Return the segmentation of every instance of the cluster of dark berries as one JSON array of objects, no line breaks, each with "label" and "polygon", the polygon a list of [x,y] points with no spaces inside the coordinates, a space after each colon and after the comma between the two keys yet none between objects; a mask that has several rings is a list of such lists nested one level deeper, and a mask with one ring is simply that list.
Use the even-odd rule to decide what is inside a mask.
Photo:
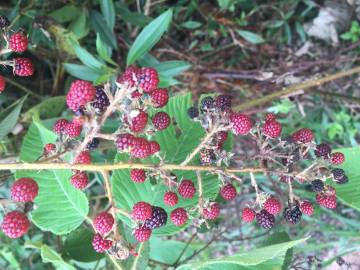
[{"label": "cluster of dark berries", "polygon": [[[5,235],[11,238],[18,238],[26,234],[30,226],[30,222],[27,217],[25,212],[16,210],[15,211],[11,211],[5,214],[1,225],[0,226]],[[20,178],[13,183],[11,187],[11,199],[15,202],[19,203],[24,204],[24,210],[26,203],[33,203],[34,199],[37,197],[39,188],[35,180],[31,178]]]}]

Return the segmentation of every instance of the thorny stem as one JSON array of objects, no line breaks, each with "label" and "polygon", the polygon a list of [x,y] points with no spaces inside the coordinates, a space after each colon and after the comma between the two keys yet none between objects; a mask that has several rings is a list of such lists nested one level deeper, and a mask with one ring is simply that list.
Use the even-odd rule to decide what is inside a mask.
[{"label": "thorny stem", "polygon": [[251,184],[255,189],[256,195],[256,201],[259,201],[260,200],[260,196],[258,186],[254,175],[253,172],[250,172]]},{"label": "thorny stem", "polygon": [[294,200],[294,195],[292,187],[292,185],[291,181],[292,181],[290,177],[288,177],[289,192],[289,196],[290,202],[292,205]]},{"label": "thorny stem", "polygon": [[198,201],[199,208],[199,212],[202,213],[203,207],[203,188],[201,175],[200,171],[196,171],[197,178],[198,184],[199,195],[198,196],[199,200]]}]

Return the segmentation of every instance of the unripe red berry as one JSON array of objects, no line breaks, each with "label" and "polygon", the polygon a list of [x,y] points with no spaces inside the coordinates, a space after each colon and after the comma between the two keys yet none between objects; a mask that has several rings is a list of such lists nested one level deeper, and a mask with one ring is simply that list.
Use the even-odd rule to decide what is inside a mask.
[{"label": "unripe red berry", "polygon": [[182,197],[186,199],[191,199],[194,195],[196,193],[196,189],[193,182],[190,180],[184,179],[184,181],[183,179],[178,187],[178,192],[180,195]]},{"label": "unripe red berry", "polygon": [[81,171],[76,173],[71,177],[71,184],[77,189],[82,190],[86,188],[89,182],[89,180],[87,174],[84,172]]},{"label": "unripe red berry", "polygon": [[4,77],[0,75],[0,93],[2,93],[5,89],[6,82]]},{"label": "unripe red berry", "polygon": [[151,149],[150,148],[150,143],[145,139],[140,137],[133,139],[133,146],[131,150],[131,155],[136,158],[145,158],[149,156],[150,154]]},{"label": "unripe red berry", "polygon": [[170,218],[175,225],[177,226],[181,226],[185,224],[188,218],[188,216],[186,210],[183,208],[177,208],[173,210],[170,215]]},{"label": "unripe red berry", "polygon": [[273,113],[267,113],[265,117],[265,122],[274,121],[276,120],[276,115]]},{"label": "unripe red berry", "polygon": [[228,183],[221,188],[220,193],[222,197],[223,198],[228,201],[235,199],[237,192],[234,186],[230,183]]},{"label": "unripe red berry", "polygon": [[167,113],[163,112],[158,112],[153,116],[152,121],[152,122],[154,126],[157,130],[163,130],[167,128],[170,124],[171,120],[169,115]]},{"label": "unripe red berry", "polygon": [[160,89],[155,89],[150,95],[151,102],[154,108],[161,108],[165,106],[168,102],[169,97],[168,90],[163,88],[158,88]]},{"label": "unripe red berry", "polygon": [[153,68],[142,68],[137,72],[136,76],[137,82],[140,88],[146,93],[150,93],[157,88],[158,82],[159,84],[159,79],[157,71]]},{"label": "unripe red berry", "polygon": [[148,118],[148,114],[142,110],[139,110],[137,115],[136,116],[131,118],[130,121],[130,130],[134,132],[142,132],[145,128],[147,124]]},{"label": "unripe red berry", "polygon": [[316,200],[318,204],[326,208],[332,209],[336,208],[337,203],[336,196],[337,195],[328,195],[324,193],[320,193],[316,194]]},{"label": "unripe red berry", "polygon": [[318,157],[322,157],[326,159],[328,158],[331,152],[331,146],[329,144],[325,143],[322,143],[317,145],[315,151],[315,155]]},{"label": "unripe red berry", "polygon": [[71,138],[79,137],[81,134],[82,130],[82,126],[77,124],[73,122],[68,122],[68,123],[65,127],[65,134],[66,134]]},{"label": "unripe red berry", "polygon": [[135,85],[137,80],[136,78],[137,74],[140,70],[139,68],[132,66],[128,66],[130,67],[127,67],[123,74],[119,75],[117,79],[117,81],[118,83],[127,85],[130,87],[136,86]]},{"label": "unripe red berry", "polygon": [[148,219],[152,216],[152,207],[149,203],[143,202],[138,202],[133,206],[131,214],[133,218],[140,221],[144,221]]},{"label": "unripe red berry", "polygon": [[65,133],[65,129],[67,125],[69,122],[68,120],[64,119],[60,119],[56,121],[53,127],[53,131],[57,134],[60,134]]},{"label": "unripe red berry", "polygon": [[151,141],[149,142],[150,146],[150,155],[152,155],[160,151],[160,146],[158,142],[154,141]]},{"label": "unripe red berry", "polygon": [[221,131],[217,133],[216,136],[217,144],[221,146],[225,143],[228,137],[228,132],[226,131]]},{"label": "unripe red berry", "polygon": [[111,240],[104,239],[100,234],[96,234],[93,239],[92,241],[92,245],[95,251],[99,253],[103,253],[111,247],[113,243]]},{"label": "unripe red berry", "polygon": [[45,144],[44,149],[44,155],[48,155],[56,151],[56,145],[52,143],[47,143],[49,144]]},{"label": "unripe red berry", "polygon": [[292,137],[293,141],[301,143],[308,143],[314,140],[314,135],[312,131],[310,129],[306,128],[302,128],[292,134]]},{"label": "unripe red berry", "polygon": [[164,195],[164,202],[166,205],[171,207],[176,205],[178,202],[178,197],[176,193],[169,191],[167,191]]},{"label": "unripe red berry", "polygon": [[133,235],[135,239],[139,242],[143,242],[147,241],[150,237],[152,233],[152,230],[144,226],[139,226],[133,231]]},{"label": "unripe red berry", "polygon": [[265,210],[267,210],[268,213],[275,215],[279,214],[281,209],[281,205],[280,201],[275,198],[271,197],[265,201],[265,202],[263,206]]},{"label": "unripe red berry", "polygon": [[24,177],[17,180],[12,184],[11,189],[11,196],[12,200],[19,202],[32,202],[38,194],[38,189],[39,191],[38,184],[31,178]]},{"label": "unripe red berry", "polygon": [[303,201],[300,205],[300,209],[303,214],[309,216],[311,216],[313,214],[314,210],[312,203],[308,201]]},{"label": "unripe red berry", "polygon": [[255,211],[250,208],[244,208],[242,212],[242,220],[249,223],[253,221],[255,217]]},{"label": "unripe red berry", "polygon": [[26,35],[21,32],[17,32],[13,34],[12,34],[9,39],[9,46],[12,51],[17,52],[22,52],[26,51],[28,44],[28,40]]},{"label": "unripe red berry", "polygon": [[282,127],[280,123],[276,121],[268,121],[266,122],[265,122],[262,128],[263,134],[271,138],[276,138],[280,136],[282,131]]},{"label": "unripe red berry", "polygon": [[138,169],[134,168],[136,169],[131,169],[130,174],[132,180],[137,183],[141,183],[145,181],[147,176],[146,177],[146,173],[144,169]]},{"label": "unripe red berry", "polygon": [[96,94],[96,89],[90,82],[82,80],[75,80],[71,85],[68,93],[66,98],[67,104],[70,109],[74,111],[78,110],[86,104],[94,99]]},{"label": "unripe red berry", "polygon": [[80,152],[78,156],[76,158],[74,163],[77,164],[90,164],[92,161],[92,159],[89,151],[84,151]]},{"label": "unripe red berry", "polygon": [[14,74],[18,75],[19,76],[29,76],[33,75],[34,71],[34,67],[33,64],[30,59],[26,58],[14,58],[14,66],[13,70]]},{"label": "unripe red berry", "polygon": [[6,214],[1,225],[1,229],[4,233],[6,235],[11,238],[18,238],[24,235],[28,230],[30,226],[30,223],[26,215],[18,211],[13,211]]},{"label": "unripe red berry", "polygon": [[230,122],[232,126],[232,130],[235,135],[244,135],[248,133],[251,129],[253,125],[253,124],[251,120],[247,115],[240,113],[232,113],[230,116]]},{"label": "unripe red berry", "polygon": [[202,214],[205,219],[212,220],[216,219],[219,216],[220,212],[220,207],[218,203],[214,202],[207,208],[204,208]]},{"label": "unripe red berry", "polygon": [[339,152],[336,152],[331,154],[331,163],[334,165],[338,165],[342,164],[345,160],[345,157],[343,153]]},{"label": "unripe red berry", "polygon": [[119,151],[128,151],[132,148],[134,144],[134,140],[137,139],[133,135],[128,133],[124,133],[117,136],[116,145]]},{"label": "unripe red berry", "polygon": [[114,217],[110,214],[106,212],[101,212],[94,218],[93,223],[95,230],[99,233],[104,235],[111,231],[112,228],[114,224]]}]

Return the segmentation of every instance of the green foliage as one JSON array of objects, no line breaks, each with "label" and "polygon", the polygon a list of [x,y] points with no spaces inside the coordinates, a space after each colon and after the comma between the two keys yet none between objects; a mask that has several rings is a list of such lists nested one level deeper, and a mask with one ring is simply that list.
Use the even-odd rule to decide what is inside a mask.
[{"label": "green foliage", "polygon": [[360,25],[358,21],[353,21],[351,25],[351,27],[349,31],[344,33],[340,36],[343,40],[349,40],[353,43],[358,41],[360,38]]},{"label": "green foliage", "polygon": [[15,102],[4,110],[0,112],[0,139],[1,139],[11,132],[15,126],[19,117],[20,113],[21,110],[25,100],[26,100],[27,96],[24,97]]}]

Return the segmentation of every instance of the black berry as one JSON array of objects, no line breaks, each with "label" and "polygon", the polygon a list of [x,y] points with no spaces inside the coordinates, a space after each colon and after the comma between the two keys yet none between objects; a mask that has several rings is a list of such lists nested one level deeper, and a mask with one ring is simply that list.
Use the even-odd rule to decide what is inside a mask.
[{"label": "black berry", "polygon": [[201,100],[200,109],[201,112],[204,113],[208,112],[214,109],[214,101],[212,97],[208,96],[206,97],[205,97]]},{"label": "black berry", "polygon": [[274,226],[275,222],[275,218],[274,215],[270,214],[270,213],[263,209],[258,213],[256,213],[256,220],[257,224],[258,224],[262,227],[266,229],[270,229]]},{"label": "black berry", "polygon": [[324,184],[322,180],[318,179],[314,180],[311,183],[311,189],[312,191],[317,193],[322,191],[324,188]]},{"label": "black berry", "polygon": [[317,157],[321,157],[328,158],[331,152],[331,150],[332,150],[330,145],[326,143],[322,143],[316,146],[315,154]]},{"label": "black berry", "polygon": [[187,111],[188,114],[191,119],[193,119],[199,116],[199,110],[195,107],[190,107]]},{"label": "black berry", "polygon": [[4,28],[9,26],[10,24],[10,22],[6,16],[0,16],[0,28]]},{"label": "black berry", "polygon": [[152,209],[152,216],[144,222],[144,226],[150,229],[155,229],[165,225],[166,224],[168,215],[164,209],[160,207],[153,206]]},{"label": "black berry", "polygon": [[231,96],[227,95],[220,95],[215,98],[215,107],[220,110],[223,111],[227,111],[231,109]]},{"label": "black berry", "polygon": [[92,150],[97,148],[100,142],[98,138],[93,138],[86,146],[86,147],[88,150]]},{"label": "black berry", "polygon": [[341,178],[334,181],[338,184],[344,184],[348,182],[349,180],[347,176],[345,175]]},{"label": "black berry", "polygon": [[302,213],[297,205],[295,206],[285,208],[284,213],[284,217],[287,221],[289,223],[294,224],[298,223],[301,219],[302,215]]},{"label": "black berry", "polygon": [[95,110],[97,113],[101,113],[106,110],[110,103],[108,98],[105,92],[104,91],[102,86],[97,86],[96,89],[96,94],[93,102],[92,103],[93,108],[95,108]]},{"label": "black berry", "polygon": [[346,177],[345,172],[344,170],[339,168],[336,168],[331,171],[334,179],[336,181],[340,181],[345,175]]},{"label": "black berry", "polygon": [[207,149],[205,148],[201,150],[199,154],[200,156],[200,163],[203,165],[209,165],[215,162],[216,160],[216,156],[213,150],[211,149]]}]

